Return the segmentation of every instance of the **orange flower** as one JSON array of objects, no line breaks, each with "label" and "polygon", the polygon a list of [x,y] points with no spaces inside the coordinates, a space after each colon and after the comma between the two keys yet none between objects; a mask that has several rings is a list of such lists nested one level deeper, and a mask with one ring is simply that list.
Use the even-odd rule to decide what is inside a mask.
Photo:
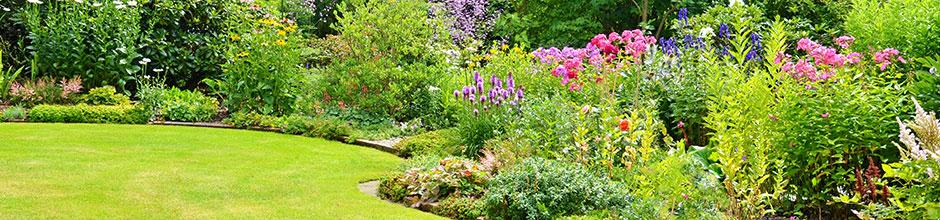
[{"label": "orange flower", "polygon": [[621,119],[619,123],[619,128],[622,132],[626,132],[630,130],[630,122],[626,119]]}]

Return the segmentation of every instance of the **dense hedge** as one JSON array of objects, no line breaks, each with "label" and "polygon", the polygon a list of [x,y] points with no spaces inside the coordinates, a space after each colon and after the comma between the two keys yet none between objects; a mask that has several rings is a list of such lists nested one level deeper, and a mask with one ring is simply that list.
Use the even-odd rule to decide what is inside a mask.
[{"label": "dense hedge", "polygon": [[40,105],[35,107],[29,111],[29,121],[34,122],[74,123],[105,123],[128,124],[146,124],[149,119],[149,113],[144,109],[137,106],[128,105],[106,106],[96,106],[80,104],[72,106],[48,105]]}]

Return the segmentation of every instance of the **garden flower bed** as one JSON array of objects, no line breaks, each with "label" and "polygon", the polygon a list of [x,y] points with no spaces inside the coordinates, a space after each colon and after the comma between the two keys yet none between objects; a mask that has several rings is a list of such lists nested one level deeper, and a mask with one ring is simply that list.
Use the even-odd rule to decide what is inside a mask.
[{"label": "garden flower bed", "polygon": [[[381,159],[351,166],[362,158],[331,152],[297,157],[331,165],[330,171],[316,173],[348,180],[348,175],[380,179],[367,187],[384,200],[454,219],[940,219],[940,190],[936,186],[940,164],[940,72],[940,0],[754,1],[641,1],[399,0],[393,1],[347,0],[131,1],[15,0],[0,3],[0,119],[9,130],[0,134],[17,142],[5,143],[16,166],[28,166],[25,156],[63,149],[41,149],[24,141],[37,138],[33,126],[65,134],[63,143],[79,143],[72,157],[95,157],[97,152],[141,145],[162,149],[144,139],[98,141],[75,128],[96,128],[122,133],[154,131],[198,143],[202,133],[185,134],[178,131],[219,132],[252,144],[258,133],[163,126],[71,125],[31,123],[154,124],[270,131],[369,146],[405,158],[404,164]],[[151,212],[169,218],[226,218],[234,215],[293,217],[380,218],[411,218],[431,215],[414,211],[353,212],[358,207],[327,204],[304,192],[239,200],[242,205],[216,208],[200,207],[131,210],[133,205],[113,207],[119,217],[134,218]],[[37,174],[25,168],[12,170],[25,181],[7,183],[34,190],[0,193],[36,201],[57,185],[37,183]],[[202,150],[190,143],[173,143],[187,146],[188,153],[163,157],[153,152],[129,152],[132,158],[176,161],[206,150],[244,160],[245,146]],[[56,217],[56,209],[41,209],[28,202],[1,204],[28,217]],[[116,192],[118,179],[74,183],[98,186],[93,192]],[[232,176],[282,175],[279,170],[253,170],[246,166],[244,172],[227,171]],[[280,210],[281,199],[310,202],[308,206],[290,203],[290,210],[309,210],[312,216]],[[250,149],[259,155],[280,155],[286,146],[258,143],[271,149]],[[49,166],[64,176],[78,168],[60,161]],[[107,168],[128,162],[112,158],[93,165]],[[343,189],[341,194],[364,203],[362,194]],[[82,216],[99,217],[104,214],[81,206]],[[172,190],[205,192],[181,185]],[[296,163],[283,159],[262,162],[273,164]],[[214,164],[200,164],[191,170],[209,169]],[[296,192],[300,188],[284,186],[283,191]],[[61,195],[81,193],[62,188]],[[288,137],[268,134],[271,141]],[[357,149],[363,158],[375,156]],[[182,200],[170,194],[168,203]]]}]

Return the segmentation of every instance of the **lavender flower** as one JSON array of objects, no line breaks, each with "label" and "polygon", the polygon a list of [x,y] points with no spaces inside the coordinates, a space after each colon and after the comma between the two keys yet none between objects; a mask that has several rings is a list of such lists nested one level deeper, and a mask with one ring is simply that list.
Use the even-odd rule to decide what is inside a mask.
[{"label": "lavender flower", "polygon": [[463,43],[469,40],[476,40],[485,39],[493,24],[498,15],[493,13],[487,13],[487,8],[489,4],[489,0],[429,0],[429,3],[438,3],[431,8],[431,14],[441,16],[447,18],[453,40],[457,43]]}]

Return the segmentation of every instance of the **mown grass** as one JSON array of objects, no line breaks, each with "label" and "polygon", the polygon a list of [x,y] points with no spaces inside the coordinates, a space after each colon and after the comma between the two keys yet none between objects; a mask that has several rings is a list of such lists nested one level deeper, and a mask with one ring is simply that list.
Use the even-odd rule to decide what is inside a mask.
[{"label": "mown grass", "polygon": [[63,124],[8,124],[0,124],[0,217],[18,219],[331,219],[431,219],[435,216],[373,198],[358,191],[357,182],[378,178],[394,169],[402,162],[399,158],[376,150],[317,139],[271,133],[236,130],[158,126]]}]

